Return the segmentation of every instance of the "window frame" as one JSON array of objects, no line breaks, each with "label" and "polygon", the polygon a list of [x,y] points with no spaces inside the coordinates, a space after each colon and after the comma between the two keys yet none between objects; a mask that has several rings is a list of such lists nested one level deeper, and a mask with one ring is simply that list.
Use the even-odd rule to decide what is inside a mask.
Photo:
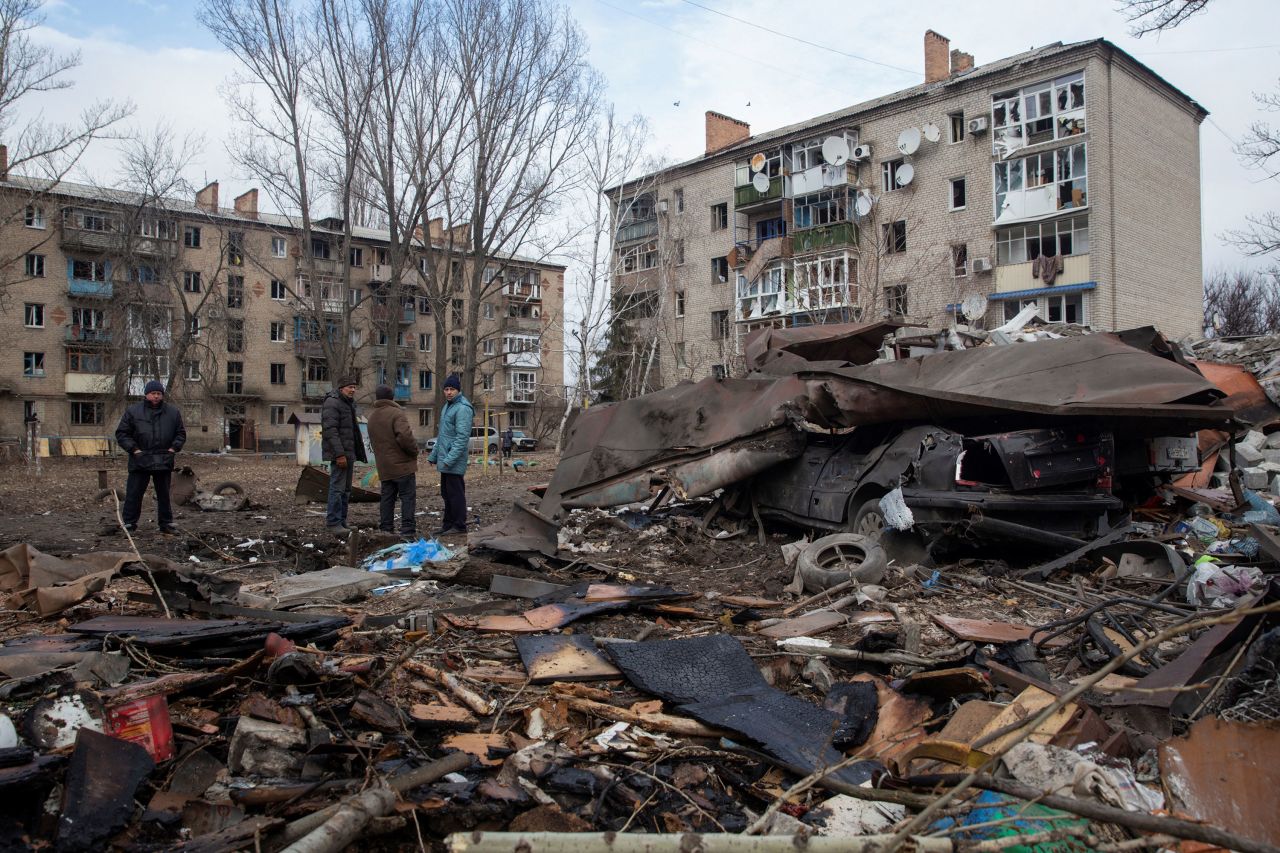
[{"label": "window frame", "polygon": [[269,364],[269,385],[287,385],[287,363],[281,362],[273,362]]},{"label": "window frame", "polygon": [[27,277],[32,278],[46,278],[46,255],[39,253],[26,253],[24,257],[24,272]]},{"label": "window frame", "polygon": [[42,205],[29,204],[25,206],[24,213],[24,227],[31,228],[37,230],[45,230],[47,227],[47,221],[45,217],[44,209]]},{"label": "window frame", "polygon": [[45,328],[45,303],[24,303],[24,327],[32,329],[41,329]]},{"label": "window frame", "polygon": [[886,193],[902,190],[904,187],[898,185],[896,180],[899,169],[906,163],[905,158],[899,157],[882,161],[881,165],[882,191]]},{"label": "window frame", "polygon": [[45,355],[44,351],[24,351],[23,356],[23,378],[42,378],[46,376]]},{"label": "window frame", "polygon": [[725,202],[710,204],[711,228],[712,232],[727,230],[729,226],[728,202]]},{"label": "window frame", "polygon": [[[74,426],[102,426],[105,422],[105,404],[101,401],[88,401],[72,400],[70,404],[70,423]],[[86,407],[91,414],[88,420],[83,417]]]},{"label": "window frame", "polygon": [[285,281],[280,279],[270,279],[270,298],[275,301],[282,302],[287,301],[288,295],[287,285]]},{"label": "window frame", "polygon": [[[948,180],[948,206],[949,211],[954,212],[962,211],[967,209],[967,180],[966,176],[959,176]],[[959,187],[963,198],[963,203],[959,205],[955,204],[957,187]]]},{"label": "window frame", "polygon": [[952,270],[952,278],[966,278],[968,275],[968,249],[967,244],[954,244],[950,246]]},{"label": "window frame", "polygon": [[[905,253],[908,249],[906,219],[899,219],[881,223],[882,235],[882,254],[888,255]],[[901,233],[901,239],[899,239],[899,229]]]},{"label": "window frame", "polygon": [[948,113],[949,126],[948,130],[949,136],[949,144],[957,144],[963,141],[967,134],[967,126],[965,122],[965,113],[962,111]]},{"label": "window frame", "polygon": [[196,249],[201,248],[201,227],[192,225],[184,225],[183,236],[183,244],[185,248],[189,248]]},{"label": "window frame", "polygon": [[287,257],[287,242],[286,238],[277,236],[272,236],[270,249],[272,258],[283,258]]}]

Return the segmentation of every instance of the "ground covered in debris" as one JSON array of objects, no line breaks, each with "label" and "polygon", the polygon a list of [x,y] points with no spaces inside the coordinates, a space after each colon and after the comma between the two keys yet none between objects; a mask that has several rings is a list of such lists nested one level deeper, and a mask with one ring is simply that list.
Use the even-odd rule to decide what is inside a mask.
[{"label": "ground covered in debris", "polygon": [[[1280,414],[1256,382],[1242,393],[1254,420],[1200,430],[1178,480],[1164,484],[1091,539],[982,540],[965,521],[949,525],[955,549],[920,549],[901,488],[882,497],[879,510],[899,530],[815,531],[767,520],[707,483],[755,454],[793,453],[788,442],[754,440],[732,465],[682,442],[607,470],[583,462],[600,441],[619,439],[618,409],[594,410],[559,464],[467,478],[476,530],[471,536],[409,542],[371,530],[377,506],[353,504],[350,542],[326,535],[320,506],[293,503],[300,470],[290,462],[192,458],[202,486],[237,481],[252,505],[236,512],[180,511],[180,535],[100,536],[108,504],[90,504],[99,487],[94,462],[49,464],[42,473],[10,471],[0,489],[0,588],[8,593],[0,627],[0,847],[149,851],[312,850],[864,850],[1280,850],[1275,791],[1280,789],[1280,519],[1274,485]],[[1201,374],[1162,365],[1177,383],[1203,389]],[[1103,341],[1120,358],[1142,362],[1124,343]],[[1207,403],[1177,409],[1209,422]],[[436,507],[424,475],[422,508]]]}]

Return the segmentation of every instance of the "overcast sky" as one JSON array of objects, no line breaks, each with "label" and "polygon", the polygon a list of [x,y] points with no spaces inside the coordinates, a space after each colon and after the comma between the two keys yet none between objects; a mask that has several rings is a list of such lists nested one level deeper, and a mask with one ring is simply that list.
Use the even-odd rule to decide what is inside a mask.
[{"label": "overcast sky", "polygon": [[[1036,46],[1104,37],[1128,51],[1210,111],[1200,131],[1205,266],[1239,264],[1240,255],[1221,241],[1222,232],[1241,225],[1246,214],[1280,207],[1280,184],[1240,165],[1231,146],[1260,114],[1252,93],[1277,87],[1280,76],[1280,36],[1259,22],[1274,20],[1275,4],[1266,0],[1215,0],[1207,12],[1160,38],[1132,39],[1114,0],[1078,0],[1050,5],[917,0],[911,3],[817,0],[791,4],[765,0],[570,0],[568,5],[591,41],[591,60],[609,80],[609,95],[623,115],[640,112],[652,121],[655,153],[680,161],[703,151],[703,111],[713,109],[749,122],[756,134],[913,85],[923,80],[923,32],[931,28],[951,39],[951,46],[972,53],[978,65]],[[130,98],[137,106],[134,124],[144,128],[166,120],[181,132],[196,130],[207,140],[190,180],[220,180],[225,201],[252,185],[233,168],[225,146],[238,132],[229,119],[218,87],[236,65],[195,19],[196,0],[52,0],[37,38],[62,50],[79,49],[84,57],[73,90],[44,96],[38,105],[51,119],[73,113],[81,103],[100,97]],[[105,145],[84,160],[88,176],[109,181],[117,155]]]}]

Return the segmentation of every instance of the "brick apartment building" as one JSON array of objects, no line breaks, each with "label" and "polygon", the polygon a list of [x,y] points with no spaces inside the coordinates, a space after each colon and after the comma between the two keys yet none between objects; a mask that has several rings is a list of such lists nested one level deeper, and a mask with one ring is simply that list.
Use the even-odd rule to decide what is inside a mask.
[{"label": "brick apartment building", "polygon": [[744,333],[764,325],[792,325],[898,317],[939,328],[961,323],[997,325],[1034,301],[1042,318],[1112,329],[1152,323],[1173,338],[1200,333],[1202,310],[1199,127],[1207,111],[1125,52],[1105,40],[1049,45],[981,66],[931,30],[925,34],[924,84],[754,137],[745,123],[707,111],[705,155],[610,190],[617,236],[613,303],[645,331],[635,338],[657,343],[655,386],[733,372]]},{"label": "brick apartment building", "polygon": [[[422,296],[388,297],[387,232],[353,227],[347,259],[341,257],[343,223],[330,219],[313,222],[312,246],[302,246],[302,233],[285,218],[258,211],[256,189],[236,198],[232,209],[218,207],[218,184],[209,184],[191,200],[147,201],[123,192],[65,183],[50,187],[6,174],[0,181],[0,260],[7,302],[0,314],[0,336],[11,342],[0,362],[0,436],[22,436],[25,421],[34,414],[54,456],[104,452],[123,406],[139,397],[146,380],[176,375],[168,397],[184,410],[191,449],[293,450],[295,438],[289,416],[316,412],[338,374],[326,364],[319,327],[346,328],[361,386],[358,401],[371,402],[376,383],[390,384],[422,440],[435,434],[436,352],[447,346],[447,372],[461,372],[467,294],[456,284],[448,300],[447,340],[440,340],[430,301]],[[472,395],[479,425],[487,406],[491,425],[536,430],[540,411],[563,408],[562,341],[556,319],[563,301],[564,267],[514,258],[490,259],[485,264],[486,281],[496,281],[478,310],[480,335]],[[467,276],[476,260],[448,248],[446,262],[458,280]],[[430,271],[419,238],[415,255],[406,264],[409,285]],[[437,260],[445,231],[433,220],[430,233]],[[314,289],[303,271],[312,262],[319,282]]]}]

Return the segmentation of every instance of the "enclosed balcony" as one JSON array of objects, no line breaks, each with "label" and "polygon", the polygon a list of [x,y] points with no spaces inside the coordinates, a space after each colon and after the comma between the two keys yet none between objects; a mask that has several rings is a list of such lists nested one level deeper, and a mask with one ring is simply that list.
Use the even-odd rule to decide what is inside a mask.
[{"label": "enclosed balcony", "polygon": [[68,295],[77,298],[110,300],[114,294],[113,282],[68,277]]},{"label": "enclosed balcony", "polygon": [[319,399],[324,397],[332,388],[330,381],[303,381],[301,391],[303,399]]},{"label": "enclosed balcony", "polygon": [[734,192],[734,202],[735,208],[740,210],[765,206],[769,205],[780,204],[785,194],[787,178],[782,175],[774,175],[769,181],[767,189],[763,191],[759,190],[751,183],[735,187]]},{"label": "enclosed balcony", "polygon": [[393,389],[394,399],[397,401],[409,401],[411,398],[411,386],[407,384],[396,384]]},{"label": "enclosed balcony", "polygon": [[115,392],[115,376],[111,374],[70,372],[65,374],[65,394],[109,394]]},{"label": "enclosed balcony", "polygon": [[645,220],[628,222],[619,226],[617,236],[617,244],[623,244],[651,238],[658,234],[658,221],[656,217]]},{"label": "enclosed balcony", "polygon": [[77,325],[66,326],[65,333],[65,342],[70,345],[83,346],[109,346],[112,342],[112,335],[111,330],[97,327],[85,327]]},{"label": "enclosed balcony", "polygon": [[792,235],[792,250],[794,254],[855,245],[858,239],[857,226],[851,222],[842,222],[796,231]]}]

